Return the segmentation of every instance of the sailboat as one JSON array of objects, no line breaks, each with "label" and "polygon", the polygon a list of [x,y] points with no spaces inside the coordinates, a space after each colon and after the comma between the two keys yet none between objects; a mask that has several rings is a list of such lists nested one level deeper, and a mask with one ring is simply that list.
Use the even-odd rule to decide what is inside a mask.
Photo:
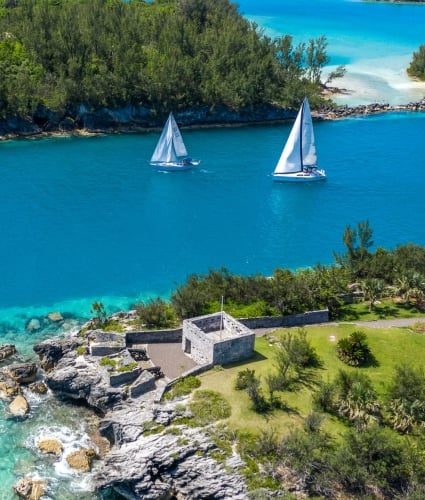
[{"label": "sailboat", "polygon": [[275,169],[273,173],[273,180],[280,182],[298,182],[317,181],[326,179],[326,175],[324,170],[318,169],[313,126],[308,98],[305,98],[300,108],[293,126]]},{"label": "sailboat", "polygon": [[170,113],[162,132],[149,164],[158,170],[165,171],[180,171],[189,169],[200,164],[200,160],[194,160],[189,157],[182,136],[172,113]]}]

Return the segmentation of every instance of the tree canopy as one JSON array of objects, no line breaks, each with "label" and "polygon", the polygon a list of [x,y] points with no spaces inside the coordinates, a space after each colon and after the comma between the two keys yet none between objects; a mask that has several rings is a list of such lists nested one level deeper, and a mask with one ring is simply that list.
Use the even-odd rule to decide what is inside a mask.
[{"label": "tree canopy", "polygon": [[306,94],[315,102],[319,99],[321,70],[330,61],[326,53],[327,42],[325,36],[295,46],[289,34],[275,40],[267,37],[259,27],[241,16],[236,5],[227,0],[128,0],[0,0],[0,112],[3,116],[13,114],[30,115],[41,105],[58,112],[81,103],[94,108],[132,103],[157,111],[187,108],[193,106],[226,106],[232,109],[251,108],[267,103],[276,103],[286,106],[297,105]]}]

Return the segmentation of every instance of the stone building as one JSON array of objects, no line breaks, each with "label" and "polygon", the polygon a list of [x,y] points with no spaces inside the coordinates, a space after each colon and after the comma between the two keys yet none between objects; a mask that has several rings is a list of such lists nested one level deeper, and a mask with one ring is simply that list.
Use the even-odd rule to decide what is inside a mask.
[{"label": "stone building", "polygon": [[222,365],[246,359],[253,355],[255,337],[255,333],[229,315],[223,312],[222,312],[189,319],[183,321],[182,346],[183,351],[192,357],[195,362],[201,365],[210,364],[218,364]]}]

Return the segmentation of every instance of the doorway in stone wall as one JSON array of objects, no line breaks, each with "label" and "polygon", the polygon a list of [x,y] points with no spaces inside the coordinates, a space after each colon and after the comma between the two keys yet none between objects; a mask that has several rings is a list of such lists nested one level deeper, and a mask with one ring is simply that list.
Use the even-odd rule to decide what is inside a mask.
[{"label": "doorway in stone wall", "polygon": [[191,354],[191,342],[190,340],[186,338],[185,341],[185,345],[184,352],[188,354]]}]

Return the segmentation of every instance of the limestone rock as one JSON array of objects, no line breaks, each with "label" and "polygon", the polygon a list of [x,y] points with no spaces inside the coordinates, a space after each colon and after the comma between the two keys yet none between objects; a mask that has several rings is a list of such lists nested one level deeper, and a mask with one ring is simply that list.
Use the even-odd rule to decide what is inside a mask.
[{"label": "limestone rock", "polygon": [[58,440],[54,438],[44,437],[39,440],[37,444],[38,447],[42,452],[59,456],[61,455],[63,450],[63,446],[61,442]]},{"label": "limestone rock", "polygon": [[59,312],[52,312],[48,314],[47,317],[51,322],[60,322],[64,320],[64,319],[61,313]]},{"label": "limestone rock", "polygon": [[9,408],[10,412],[15,416],[21,417],[26,415],[29,411],[30,410],[29,405],[25,398],[21,395],[19,395],[15,397],[15,399],[10,403]]},{"label": "limestone rock", "polygon": [[30,332],[39,330],[41,327],[40,319],[34,318],[27,323],[26,328]]},{"label": "limestone rock", "polygon": [[38,394],[44,394],[46,393],[48,389],[46,385],[43,381],[39,380],[32,383],[28,386],[31,391]]},{"label": "limestone rock", "polygon": [[66,456],[66,460],[70,467],[77,470],[81,472],[89,472],[91,469],[91,465],[93,460],[96,456],[95,450],[91,448],[80,449],[73,452]]},{"label": "limestone rock", "polygon": [[109,407],[126,399],[127,395],[123,389],[110,387],[107,371],[100,367],[97,361],[89,356],[79,356],[74,352],[69,352],[61,358],[54,369],[46,374],[45,381],[50,389],[72,399],[79,400],[83,400],[90,406],[103,413],[105,413]]},{"label": "limestone rock", "polygon": [[33,349],[39,357],[41,361],[41,367],[46,371],[50,371],[61,358],[66,354],[77,349],[78,346],[82,345],[84,341],[82,338],[74,337],[68,337],[64,339],[57,338],[46,340],[35,345]]},{"label": "limestone rock", "polygon": [[16,353],[16,349],[15,345],[11,344],[2,344],[4,345],[0,345],[0,360],[6,359]]},{"label": "limestone rock", "polygon": [[47,482],[45,481],[28,478],[22,478],[15,484],[14,489],[15,493],[21,498],[29,500],[37,500],[41,498],[45,494],[47,487]]},{"label": "limestone rock", "polygon": [[8,399],[16,396],[21,393],[21,388],[19,384],[14,380],[13,380],[4,373],[0,373],[0,398],[4,399]]},{"label": "limestone rock", "polygon": [[18,383],[23,384],[34,382],[36,378],[37,368],[35,363],[16,363],[9,365],[3,369],[3,372]]},{"label": "limestone rock", "polygon": [[166,433],[141,436],[135,441],[122,444],[119,448],[115,447],[105,458],[103,466],[95,475],[94,482],[99,492],[111,490],[118,492],[124,497],[149,499],[164,498],[205,498],[243,500],[248,498],[244,479],[235,470],[232,474],[222,465],[209,456],[209,452],[216,448],[208,439],[202,429],[193,429],[181,426],[179,435]]}]

